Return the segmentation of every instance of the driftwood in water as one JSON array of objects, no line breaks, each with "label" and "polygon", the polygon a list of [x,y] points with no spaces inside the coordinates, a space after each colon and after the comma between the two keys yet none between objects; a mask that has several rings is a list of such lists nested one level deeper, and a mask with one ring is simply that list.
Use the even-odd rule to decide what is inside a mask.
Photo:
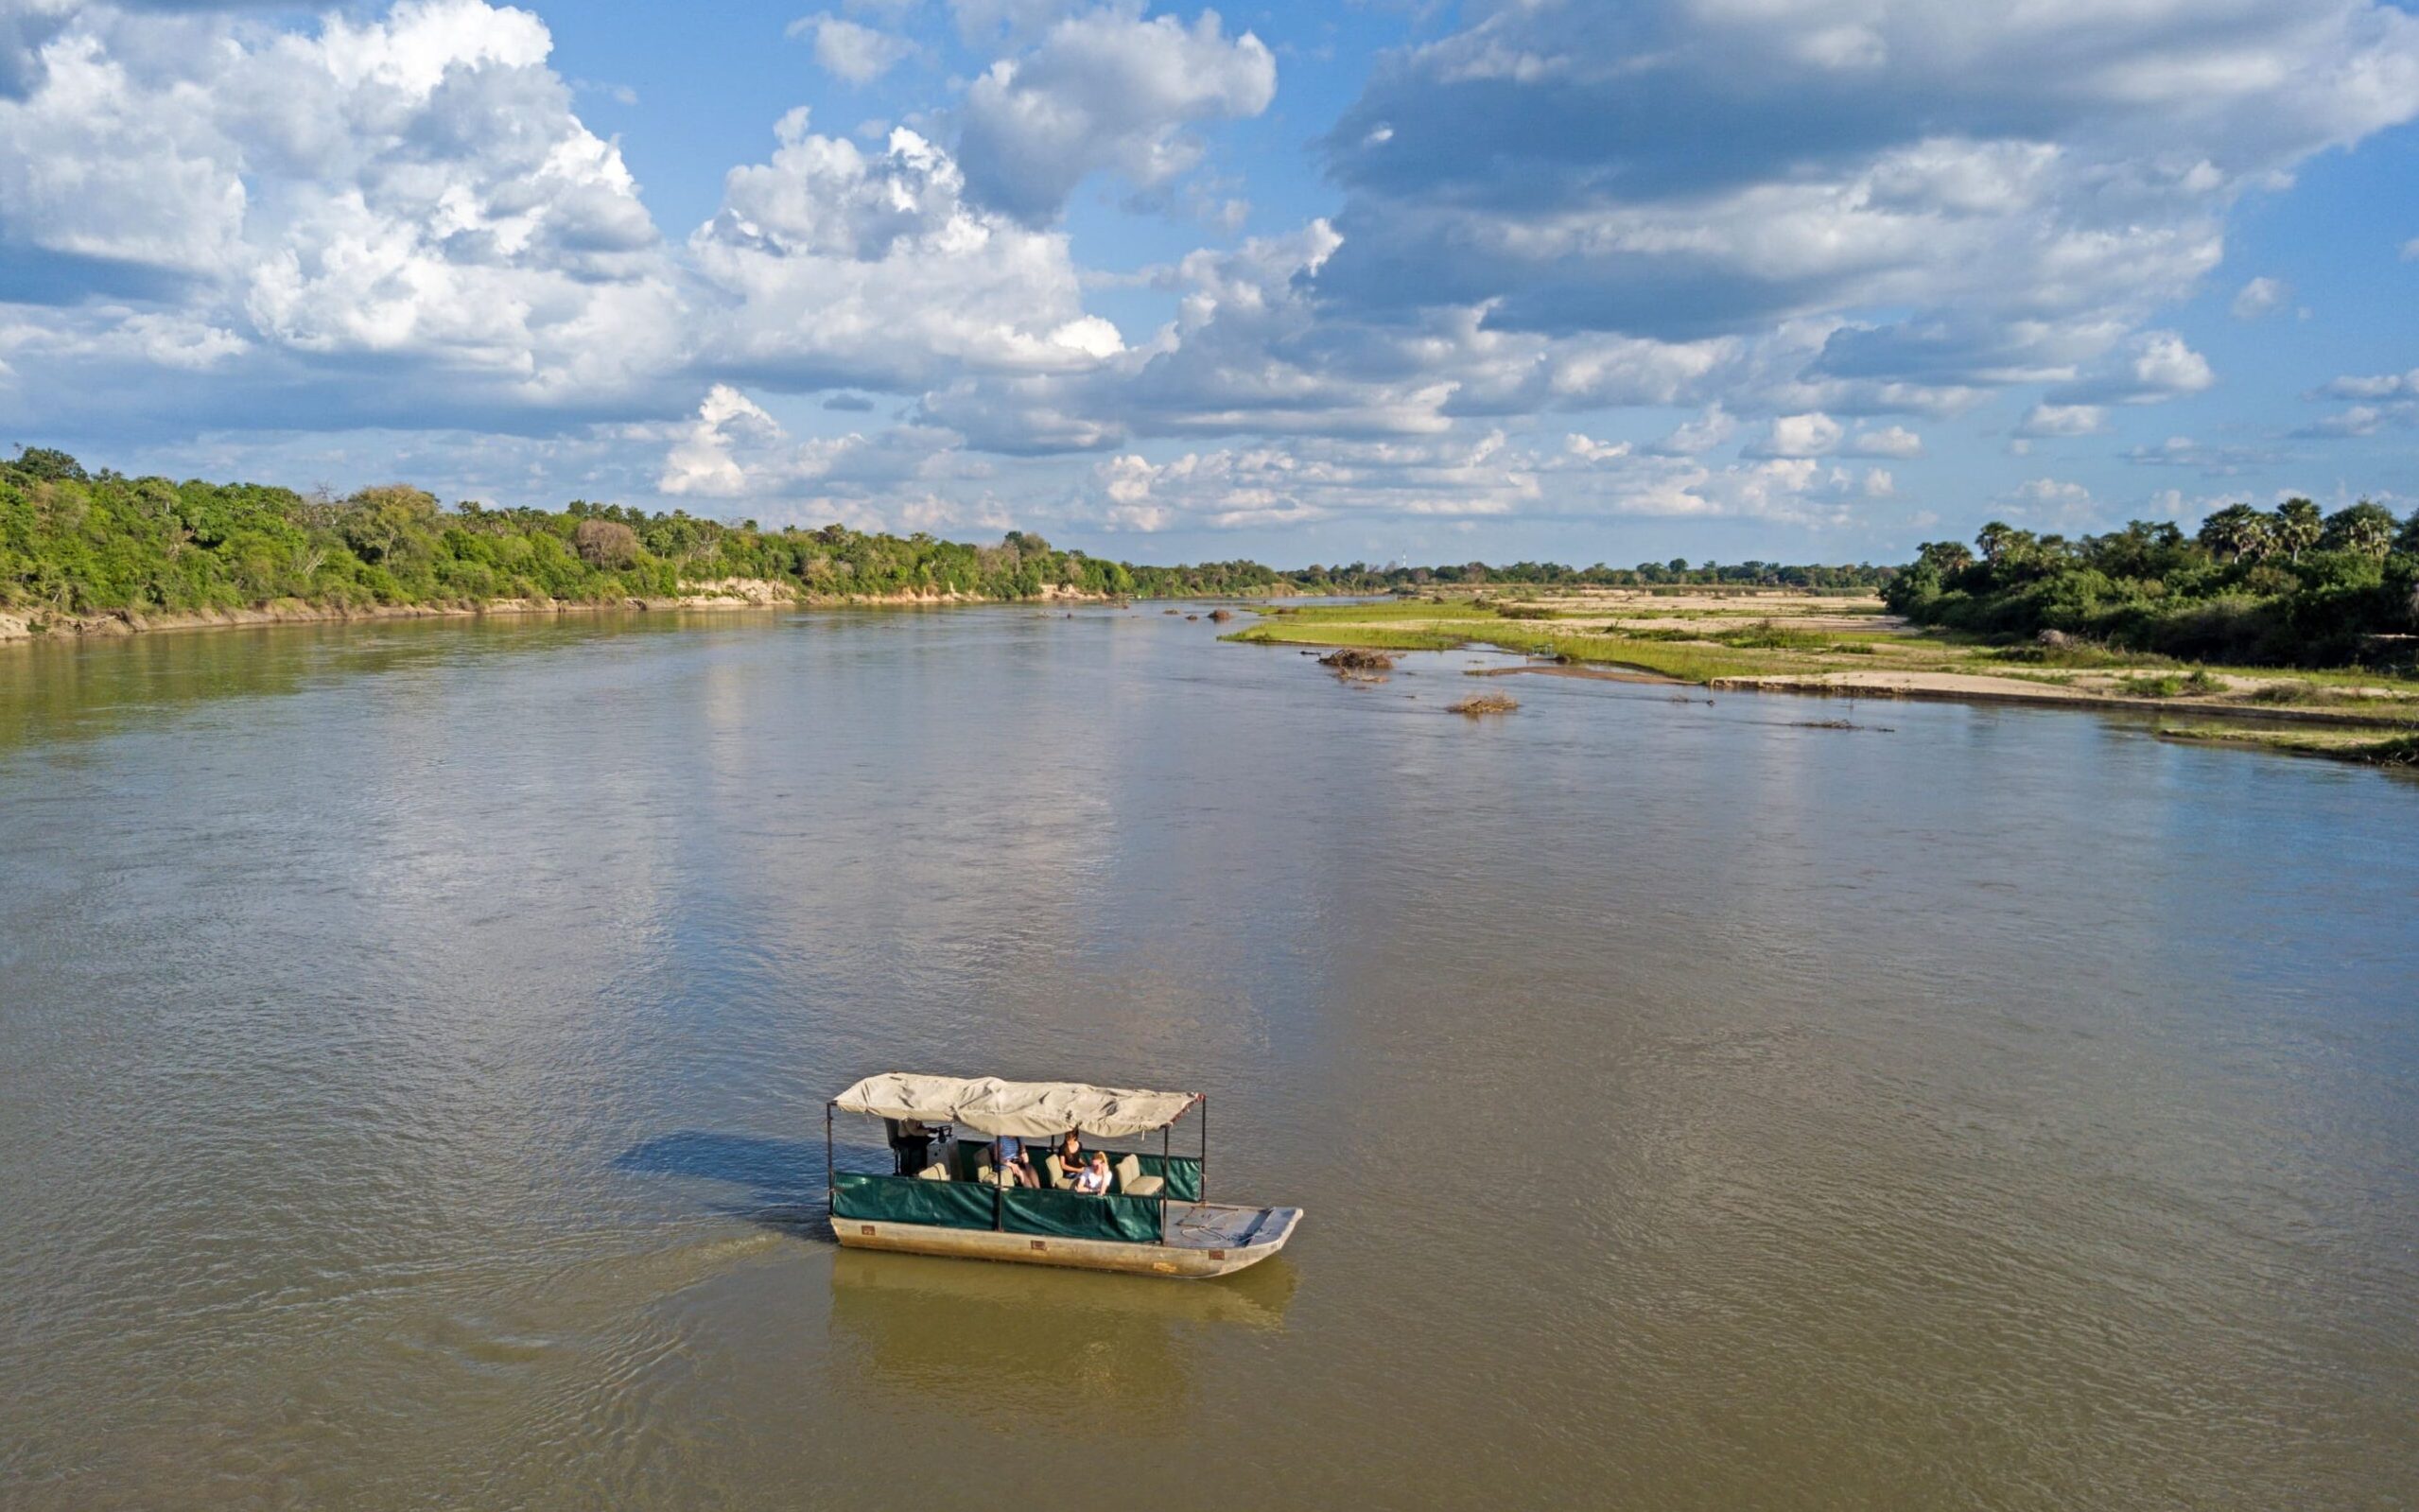
[{"label": "driftwood in water", "polygon": [[1318,658],[1320,665],[1342,671],[1364,672],[1382,672],[1391,670],[1395,664],[1395,656],[1388,652],[1360,648],[1344,648]]}]

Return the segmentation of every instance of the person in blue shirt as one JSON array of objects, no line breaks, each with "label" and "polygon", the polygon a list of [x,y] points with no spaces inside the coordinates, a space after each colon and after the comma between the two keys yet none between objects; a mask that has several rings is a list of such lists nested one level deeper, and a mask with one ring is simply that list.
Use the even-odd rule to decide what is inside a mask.
[{"label": "person in blue shirt", "polygon": [[1036,1189],[1042,1186],[1018,1138],[999,1135],[994,1140],[991,1153],[995,1168],[1000,1171],[1003,1181],[1018,1186]]}]

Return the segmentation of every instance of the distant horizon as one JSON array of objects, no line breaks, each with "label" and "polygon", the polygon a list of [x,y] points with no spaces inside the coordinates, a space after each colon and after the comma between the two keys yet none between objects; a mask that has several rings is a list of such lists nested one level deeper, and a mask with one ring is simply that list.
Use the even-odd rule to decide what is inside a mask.
[{"label": "distant horizon", "polygon": [[[384,487],[414,487],[437,499],[439,509],[459,510],[465,506],[497,510],[532,509],[557,513],[579,508],[626,510],[657,514],[682,513],[728,527],[812,530],[837,526],[868,533],[905,536],[920,533],[967,546],[1011,535],[1035,535],[1050,547],[1132,565],[1172,569],[1221,562],[1248,563],[1289,577],[1358,568],[1373,575],[1399,571],[1451,571],[1474,566],[1496,570],[1526,565],[1572,569],[1573,573],[1663,570],[1678,574],[1760,566],[1775,570],[1826,568],[1899,568],[1914,563],[1926,541],[1896,560],[1886,557],[1795,558],[1752,553],[1731,557],[1643,556],[1627,562],[1601,556],[1587,560],[1529,554],[1514,556],[1476,554],[1427,560],[1302,557],[1297,564],[1243,553],[1176,558],[1093,549],[1074,542],[1051,540],[1048,532],[1011,525],[993,532],[849,526],[843,519],[768,521],[740,511],[694,508],[683,501],[651,507],[619,500],[578,498],[512,502],[487,498],[446,498],[407,478],[390,478],[341,492],[324,483],[297,488],[292,482],[262,478],[194,478],[194,475],[133,474],[99,460],[18,443],[9,456],[44,449],[65,453],[89,472],[114,471],[126,477],[153,476],[221,485],[252,485],[286,489],[301,496],[322,495],[334,502],[364,490]],[[2131,519],[2111,523],[2104,530],[2075,531],[2076,538],[2174,522]],[[2218,498],[2209,512],[2249,504],[2249,500]],[[1940,543],[1971,544],[1975,535],[1942,535]],[[2008,523],[1995,517],[1976,525],[1976,534]],[[2057,538],[2065,533],[2045,530],[2027,533]],[[2419,529],[2419,507],[2409,517]],[[2357,502],[2377,502],[2363,494]]]},{"label": "distant horizon", "polygon": [[473,0],[153,6],[40,0],[0,28],[0,436],[130,472],[353,489],[406,479],[444,498],[555,508],[579,496],[706,517],[989,540],[1015,529],[1115,561],[1893,564],[1995,520],[2070,536],[2306,495],[2330,512],[2365,496],[2407,516],[2419,484],[2419,20],[2401,0],[2035,6],[1990,15],[1946,0],[1234,6],[1012,0],[849,0],[675,13]]}]

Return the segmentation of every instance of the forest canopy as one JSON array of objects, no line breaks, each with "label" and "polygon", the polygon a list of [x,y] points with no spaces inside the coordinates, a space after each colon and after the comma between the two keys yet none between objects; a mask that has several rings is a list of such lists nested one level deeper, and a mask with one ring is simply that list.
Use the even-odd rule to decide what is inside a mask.
[{"label": "forest canopy", "polygon": [[1998,637],[2039,637],[2045,631],[2091,638],[2122,648],[2194,661],[2318,666],[2410,661],[2412,632],[2419,631],[2419,511],[2404,521],[2366,499],[2329,513],[2306,498],[2293,498],[2271,512],[2238,503],[2212,513],[2192,535],[2173,523],[2133,521],[2120,530],[2071,539],[1990,523],[1971,547],[1953,542],[1924,543],[1916,560],[1883,591],[1888,606],[1921,624]]},{"label": "forest canopy", "polygon": [[1524,562],[1495,568],[1481,563],[1438,567],[1318,565],[1284,572],[1244,559],[1180,566],[1139,566],[1053,547],[1037,535],[1013,530],[993,546],[859,531],[835,523],[817,529],[778,529],[575,500],[559,510],[441,504],[431,494],[405,485],[366,488],[340,499],[270,486],[90,473],[68,453],[33,446],[0,463],[0,607],[71,615],[230,610],[287,601],[337,610],[520,600],[585,603],[672,597],[733,578],[775,582],[809,599],[840,600],[916,595],[1028,600],[1056,590],[1108,597],[1177,597],[1384,591],[1454,584],[1621,585],[1714,583],[1870,589],[1888,581],[1892,568],[1649,563],[1633,569]]}]

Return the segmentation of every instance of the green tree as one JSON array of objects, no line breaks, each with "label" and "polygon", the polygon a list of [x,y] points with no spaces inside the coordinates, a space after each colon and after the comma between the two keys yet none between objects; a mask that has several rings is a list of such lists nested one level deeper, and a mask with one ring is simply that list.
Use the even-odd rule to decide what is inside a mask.
[{"label": "green tree", "polygon": [[348,499],[337,526],[339,533],[364,562],[383,565],[413,556],[426,538],[435,533],[437,503],[433,495],[403,484],[364,489]]},{"label": "green tree", "polygon": [[2326,517],[2320,543],[2324,548],[2347,550],[2376,558],[2385,557],[2395,540],[2396,521],[2388,510],[2364,499]]},{"label": "green tree", "polygon": [[2270,517],[2248,504],[2235,504],[2211,513],[2203,522],[2197,537],[2201,545],[2215,554],[2235,562],[2262,555],[2271,543]]},{"label": "green tree", "polygon": [[77,459],[64,451],[52,448],[21,446],[17,457],[9,464],[31,478],[45,481],[86,481],[88,476]]},{"label": "green tree", "polygon": [[2280,507],[2270,529],[2277,547],[2287,551],[2291,562],[2298,565],[2303,550],[2318,544],[2323,532],[2323,524],[2320,511],[2313,501],[2302,496],[2288,500]]},{"label": "green tree", "polygon": [[1982,559],[1993,565],[2018,561],[2028,555],[2036,543],[2032,534],[1997,520],[1987,522],[1977,533],[1975,541]]},{"label": "green tree", "polygon": [[1974,553],[1960,542],[1925,542],[1919,546],[1918,560],[1943,577],[1962,570],[1975,563]]}]

